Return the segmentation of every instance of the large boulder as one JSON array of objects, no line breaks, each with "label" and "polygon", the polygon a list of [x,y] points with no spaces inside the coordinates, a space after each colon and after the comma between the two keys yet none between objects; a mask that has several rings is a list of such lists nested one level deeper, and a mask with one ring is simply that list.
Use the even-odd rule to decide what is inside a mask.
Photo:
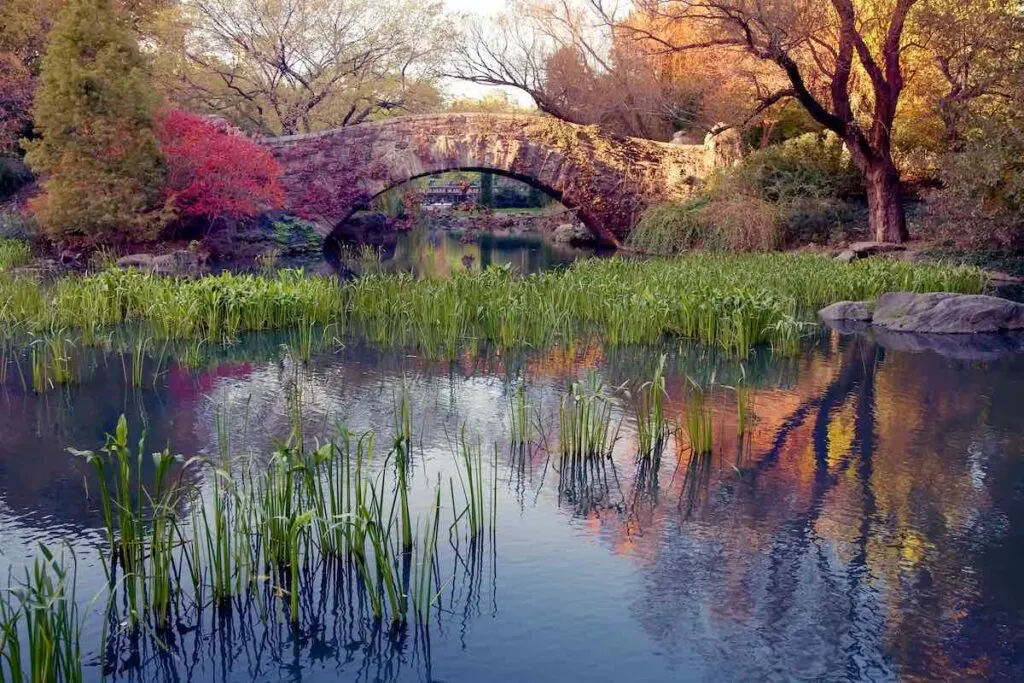
[{"label": "large boulder", "polygon": [[820,317],[827,322],[840,321],[845,321],[860,322],[871,321],[873,316],[873,308],[870,302],[856,301],[843,301],[831,305],[819,311]]},{"label": "large boulder", "polygon": [[876,302],[838,302],[819,311],[820,318],[835,328],[838,322],[869,322],[875,327],[897,332],[909,332],[921,334],[977,334],[1024,330],[1024,304],[992,296],[945,293],[920,294],[905,292],[884,293]]},{"label": "large boulder", "polygon": [[552,240],[558,244],[568,244],[578,246],[592,245],[596,243],[596,239],[589,229],[579,223],[566,223],[557,226],[552,233]]},{"label": "large boulder", "polygon": [[1013,330],[1024,330],[1024,304],[989,296],[942,293],[917,294],[901,292],[883,294],[876,303],[872,319],[873,325],[895,331],[922,333],[961,334],[989,333]]}]

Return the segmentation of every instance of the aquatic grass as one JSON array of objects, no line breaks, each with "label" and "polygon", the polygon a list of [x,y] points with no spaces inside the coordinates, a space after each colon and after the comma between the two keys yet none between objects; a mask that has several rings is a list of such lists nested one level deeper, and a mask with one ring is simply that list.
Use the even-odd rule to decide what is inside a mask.
[{"label": "aquatic grass", "polygon": [[639,391],[640,397],[635,416],[637,432],[638,456],[644,459],[654,458],[661,453],[669,433],[668,423],[665,417],[664,402],[667,394],[664,373],[666,356],[662,354],[657,368],[652,379],[641,386]]},{"label": "aquatic grass", "polygon": [[437,549],[437,543],[441,517],[441,491],[440,478],[438,478],[434,494],[434,502],[426,517],[425,528],[422,537],[424,541],[419,548],[419,557],[414,569],[412,597],[416,616],[424,625],[429,625],[430,619],[430,607],[434,599],[432,588],[432,578],[436,567]]},{"label": "aquatic grass", "polygon": [[509,400],[508,411],[511,444],[522,446],[531,443],[536,435],[531,418],[532,407],[528,401],[524,384],[519,384],[516,388]]},{"label": "aquatic grass", "polygon": [[[357,436],[340,427],[331,440],[308,450],[292,437],[276,448],[267,460],[242,458],[233,452],[230,431],[221,410],[215,414],[218,454],[185,459],[165,451],[153,455],[152,467],[144,456],[143,440],[133,449],[124,417],[98,451],[74,451],[90,464],[105,537],[100,556],[111,589],[118,598],[111,600],[110,615],[130,633],[151,633],[159,642],[172,614],[211,607],[225,614],[244,603],[255,602],[265,620],[264,599],[281,600],[289,622],[297,625],[316,587],[307,583],[317,567],[348,567],[373,618],[398,626],[413,617],[426,626],[443,582],[437,562],[438,540],[442,519],[440,475],[435,483],[429,512],[413,525],[407,496],[411,483],[411,413],[407,391],[396,401],[394,446],[380,465],[373,467],[374,433]],[[488,523],[493,537],[497,518],[497,458],[487,476],[479,443],[473,446],[463,433],[464,450],[458,464],[465,505],[453,505],[450,530],[456,540],[467,537],[475,554]],[[490,488],[490,510],[485,498]]]},{"label": "aquatic grass", "polygon": [[685,408],[684,427],[691,454],[699,456],[710,454],[713,450],[714,435],[713,430],[713,416],[710,408],[706,405],[704,390],[696,385],[688,397]]},{"label": "aquatic grass", "polygon": [[64,330],[53,330],[44,337],[33,340],[29,345],[31,365],[32,387],[35,394],[42,394],[58,386],[75,382],[75,376],[73,354],[76,345],[66,334]]},{"label": "aquatic grass", "polygon": [[223,274],[195,279],[171,278],[114,269],[45,282],[30,274],[0,276],[0,328],[11,334],[65,327],[93,340],[103,328],[128,322],[145,323],[153,340],[180,339],[228,342],[245,332],[300,327],[300,358],[310,349],[313,326],[335,325],[372,343],[388,346],[417,346],[430,356],[453,357],[464,347],[486,342],[499,348],[541,347],[599,334],[608,345],[651,343],[667,337],[687,337],[742,357],[757,345],[772,345],[779,353],[790,353],[799,344],[818,308],[839,300],[872,299],[887,291],[944,291],[979,293],[987,288],[986,274],[977,268],[868,259],[845,265],[822,255],[693,253],[678,257],[643,260],[617,258],[578,261],[566,269],[519,277],[508,268],[491,267],[479,272],[460,272],[446,278],[420,280],[408,274],[373,273],[347,281],[283,269],[273,275]]},{"label": "aquatic grass", "polygon": [[737,411],[737,431],[738,435],[742,436],[747,433],[749,426],[751,404],[753,397],[753,392],[751,388],[744,386],[735,387]]},{"label": "aquatic grass", "polygon": [[42,683],[53,681],[77,683],[83,680],[83,652],[81,644],[82,623],[76,596],[76,562],[72,552],[70,568],[64,564],[63,554],[59,559],[46,545],[40,544],[40,555],[18,584],[9,580],[7,589],[0,597],[0,681]]},{"label": "aquatic grass", "polygon": [[[169,482],[171,466],[181,460],[166,450],[152,454],[153,465],[152,486],[143,486],[141,471],[145,449],[144,438],[139,440],[135,454],[130,450],[127,422],[122,414],[113,434],[108,434],[100,452],[69,449],[72,454],[82,457],[91,465],[96,475],[99,499],[107,542],[106,554],[100,555],[105,570],[112,585],[118,583],[124,590],[128,622],[132,627],[140,624],[145,616],[151,616],[155,627],[164,628],[174,588],[172,584],[172,558],[177,534],[179,490]],[[124,572],[119,582],[116,577],[118,567]]]},{"label": "aquatic grass", "polygon": [[408,496],[412,436],[411,429],[411,414],[410,395],[407,386],[403,385],[400,397],[396,401],[394,412],[394,443],[392,452],[394,456],[396,479],[396,488],[400,506],[400,523],[402,538],[402,553],[408,553],[412,551],[413,539]]},{"label": "aquatic grass", "polygon": [[475,537],[483,531],[484,517],[484,496],[483,465],[482,448],[480,443],[471,441],[466,434],[466,425],[463,424],[460,435],[459,451],[460,457],[457,470],[465,505],[460,515],[467,514],[470,536]]},{"label": "aquatic grass", "polygon": [[603,385],[595,374],[591,374],[585,383],[575,382],[571,385],[569,392],[561,399],[559,409],[559,451],[562,457],[587,458],[610,457],[617,435],[611,430],[613,407],[613,401],[606,393]]}]

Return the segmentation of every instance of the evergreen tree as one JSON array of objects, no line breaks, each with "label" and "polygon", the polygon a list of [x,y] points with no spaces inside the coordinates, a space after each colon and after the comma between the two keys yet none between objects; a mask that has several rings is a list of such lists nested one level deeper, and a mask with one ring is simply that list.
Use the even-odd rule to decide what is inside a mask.
[{"label": "evergreen tree", "polygon": [[43,228],[54,238],[75,237],[92,243],[152,238],[165,219],[161,210],[164,168],[153,118],[156,96],[135,37],[116,12],[112,0],[67,0],[56,20],[42,64],[41,77],[34,107],[34,127],[40,138],[26,144],[28,163],[43,176],[44,192],[31,206]]}]

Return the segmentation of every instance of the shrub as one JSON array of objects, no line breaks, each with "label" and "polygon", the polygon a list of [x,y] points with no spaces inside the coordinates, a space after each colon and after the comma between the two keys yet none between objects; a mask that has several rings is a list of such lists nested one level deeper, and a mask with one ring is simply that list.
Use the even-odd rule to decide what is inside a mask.
[{"label": "shrub", "polygon": [[283,191],[279,182],[281,169],[269,150],[251,141],[240,131],[210,119],[173,109],[162,118],[159,128],[161,146],[167,166],[166,200],[177,215],[187,218],[217,219],[226,218],[238,219],[251,216],[264,209],[279,207],[283,201]]},{"label": "shrub", "polygon": [[626,241],[628,247],[640,252],[655,254],[671,254],[689,249],[700,248],[711,250],[751,251],[771,251],[781,246],[782,215],[777,206],[760,199],[744,196],[710,199],[704,198],[683,204],[663,204],[650,208],[643,216]]},{"label": "shrub", "polygon": [[701,210],[705,221],[711,226],[711,233],[714,237],[713,248],[746,252],[764,252],[778,249],[781,245],[782,210],[780,206],[764,200],[740,196],[736,196],[715,201]]},{"label": "shrub", "polygon": [[1024,247],[1024,117],[1008,120],[985,119],[974,128],[958,150],[947,155],[942,166],[943,189],[934,197],[930,207],[940,240],[952,245],[967,248]]},{"label": "shrub", "polygon": [[30,245],[24,241],[5,239],[0,238],[0,273],[10,268],[23,265],[31,261],[32,254]]},{"label": "shrub", "polygon": [[681,204],[666,203],[653,206],[645,212],[626,240],[626,246],[636,251],[652,254],[671,254],[703,244],[707,235],[707,227],[701,219],[699,208],[707,204],[706,198],[697,201]]},{"label": "shrub", "polygon": [[769,201],[784,201],[797,197],[842,197],[859,193],[862,188],[861,177],[854,168],[840,140],[833,135],[823,135],[808,133],[776,145],[752,152],[744,160],[743,164],[713,179],[712,192],[719,194],[748,194]]},{"label": "shrub", "polygon": [[851,221],[859,226],[863,219],[855,206],[840,200],[860,191],[861,182],[838,138],[810,133],[752,153],[737,167],[721,171],[711,178],[702,198],[682,204],[654,206],[645,213],[626,241],[627,246],[641,252],[667,254],[691,248],[743,251],[768,251],[808,241],[831,242],[837,228],[846,229]]}]

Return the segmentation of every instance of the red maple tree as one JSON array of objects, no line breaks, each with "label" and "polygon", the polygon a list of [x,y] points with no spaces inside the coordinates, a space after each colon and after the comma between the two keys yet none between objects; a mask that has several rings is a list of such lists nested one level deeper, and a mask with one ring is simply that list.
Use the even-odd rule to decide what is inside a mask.
[{"label": "red maple tree", "polygon": [[240,131],[223,122],[173,109],[164,115],[159,128],[161,147],[166,159],[167,169],[166,195],[170,204],[182,217],[212,219],[221,218],[242,218],[253,215],[264,209],[280,207],[285,196],[280,183],[281,169],[269,150],[252,141]]}]

